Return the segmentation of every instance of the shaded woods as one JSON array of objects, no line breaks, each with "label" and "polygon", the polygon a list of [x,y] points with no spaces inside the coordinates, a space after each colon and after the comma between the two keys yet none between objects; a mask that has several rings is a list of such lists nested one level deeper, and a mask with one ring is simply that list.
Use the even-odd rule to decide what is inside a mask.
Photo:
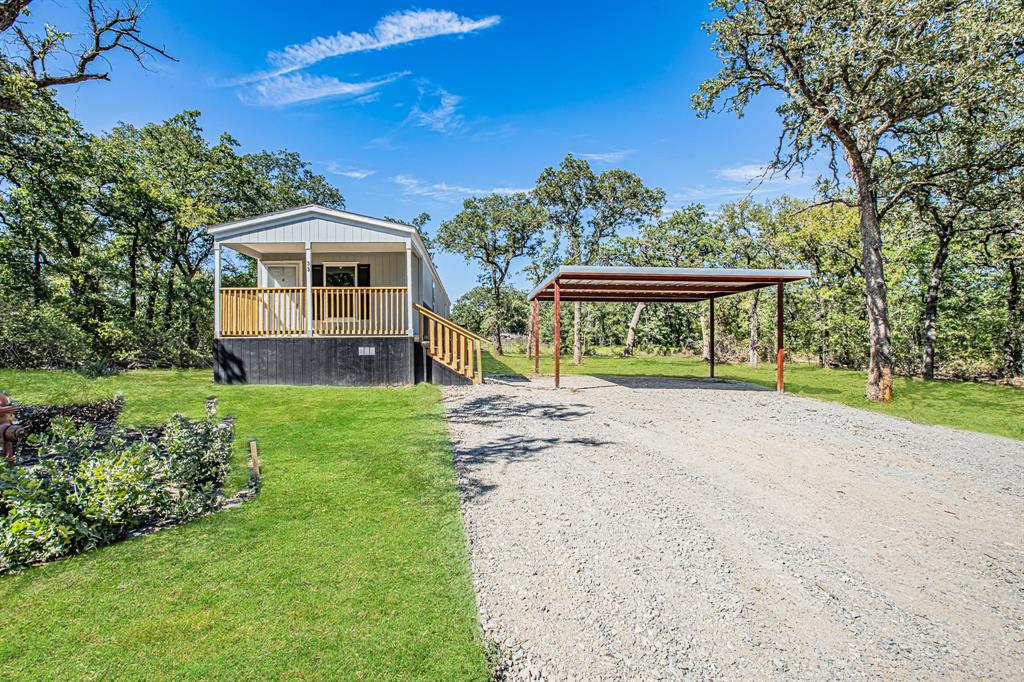
[{"label": "shaded woods", "polygon": [[[0,112],[0,172],[6,184],[0,196],[0,301],[6,314],[0,324],[0,352],[7,366],[75,366],[93,361],[128,367],[205,365],[209,360],[212,330],[212,281],[209,269],[212,244],[205,225],[308,203],[343,207],[342,194],[292,152],[240,153],[238,142],[225,132],[212,144],[205,139],[198,112],[185,112],[162,122],[139,127],[123,124],[106,134],[90,135],[44,91],[39,91],[17,112]],[[226,281],[249,276],[246,264],[230,263]]]},{"label": "shaded woods", "polygon": [[[726,203],[712,212],[698,203],[659,213],[659,219],[638,218],[600,236],[584,264],[677,267],[804,268],[814,273],[811,281],[787,287],[786,348],[791,357],[828,366],[864,369],[869,363],[870,343],[856,208],[837,202],[825,204],[785,197],[761,202],[747,199]],[[966,378],[1012,378],[1024,375],[1024,302],[1021,295],[1021,270],[1024,263],[1024,236],[1017,203],[995,202],[985,210],[963,211],[957,218],[955,235],[944,241],[929,212],[910,202],[893,210],[883,227],[883,257],[886,263],[894,365],[898,374]],[[563,350],[569,356],[578,342],[582,360],[602,346],[619,347],[620,352],[687,352],[707,358],[710,334],[706,304],[635,305],[606,303],[581,305],[578,335],[571,324],[563,326]],[[719,357],[752,365],[772,360],[776,300],[760,291],[719,299],[716,312],[716,346]],[[456,321],[482,334],[492,334],[496,325],[513,334],[528,334],[526,293],[507,287],[497,309],[488,287],[478,287],[459,299],[452,310]],[[572,257],[558,238],[562,226],[550,219],[539,252],[520,263],[533,283]],[[541,303],[541,342],[552,343],[551,303]],[[588,214],[583,211],[580,220],[585,226]],[[573,166],[587,163],[567,158]]]}]

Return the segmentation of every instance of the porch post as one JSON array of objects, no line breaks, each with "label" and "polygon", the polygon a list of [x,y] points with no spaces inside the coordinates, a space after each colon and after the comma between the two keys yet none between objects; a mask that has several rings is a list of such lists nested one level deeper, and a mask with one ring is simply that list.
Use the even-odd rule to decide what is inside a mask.
[{"label": "porch post", "polygon": [[784,284],[780,281],[777,285],[777,309],[776,332],[777,364],[777,392],[784,392],[784,317],[783,313],[784,305]]},{"label": "porch post", "polygon": [[715,378],[715,300],[713,296],[709,298],[709,378]]},{"label": "porch post", "polygon": [[214,338],[220,338],[221,334],[221,304],[220,299],[222,264],[221,265],[222,251],[221,243],[217,242],[214,245]]},{"label": "porch post", "polygon": [[560,286],[556,277],[554,284],[554,382],[555,388],[559,388],[560,384]]},{"label": "porch post", "polygon": [[412,239],[406,239],[406,298],[407,332],[409,336],[414,336],[413,309],[413,305],[412,294],[413,290],[412,283]]},{"label": "porch post", "polygon": [[305,298],[306,336],[312,336],[313,325],[312,284],[312,268],[311,245],[311,241],[306,241],[304,245],[305,255]]}]

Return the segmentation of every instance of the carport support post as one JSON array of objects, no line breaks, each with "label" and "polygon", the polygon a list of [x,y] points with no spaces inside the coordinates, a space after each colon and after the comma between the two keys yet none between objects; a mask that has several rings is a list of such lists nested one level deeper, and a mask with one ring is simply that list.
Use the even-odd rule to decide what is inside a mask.
[{"label": "carport support post", "polygon": [[784,284],[780,281],[777,285],[777,309],[776,332],[777,362],[777,391],[784,392],[784,317],[783,313],[784,301]]},{"label": "carport support post", "polygon": [[715,299],[712,295],[709,299],[709,378],[715,378]]},{"label": "carport support post", "polygon": [[539,301],[534,298],[533,305],[533,318],[532,322],[533,338],[534,374],[535,375],[539,375]]},{"label": "carport support post", "polygon": [[560,286],[557,279],[554,282],[554,382],[555,388],[559,388],[560,384]]}]

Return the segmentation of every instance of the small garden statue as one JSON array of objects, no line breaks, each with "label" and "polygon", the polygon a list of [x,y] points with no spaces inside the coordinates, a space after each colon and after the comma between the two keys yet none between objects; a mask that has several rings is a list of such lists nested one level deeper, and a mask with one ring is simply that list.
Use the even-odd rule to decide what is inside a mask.
[{"label": "small garden statue", "polygon": [[0,393],[0,443],[2,443],[4,457],[9,466],[16,464],[14,452],[14,443],[26,437],[26,431],[24,427],[14,422],[14,415],[16,408],[5,394]]}]

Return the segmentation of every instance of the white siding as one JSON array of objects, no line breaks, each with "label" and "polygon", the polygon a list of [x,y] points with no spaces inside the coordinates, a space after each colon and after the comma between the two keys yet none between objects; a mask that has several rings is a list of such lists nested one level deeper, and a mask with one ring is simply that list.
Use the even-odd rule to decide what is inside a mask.
[{"label": "white siding", "polygon": [[226,244],[250,244],[324,242],[376,243],[387,242],[402,243],[406,237],[397,232],[390,232],[384,228],[369,227],[352,224],[336,219],[329,220],[317,217],[308,217],[304,219],[294,219],[285,223],[225,237],[221,241]]}]

